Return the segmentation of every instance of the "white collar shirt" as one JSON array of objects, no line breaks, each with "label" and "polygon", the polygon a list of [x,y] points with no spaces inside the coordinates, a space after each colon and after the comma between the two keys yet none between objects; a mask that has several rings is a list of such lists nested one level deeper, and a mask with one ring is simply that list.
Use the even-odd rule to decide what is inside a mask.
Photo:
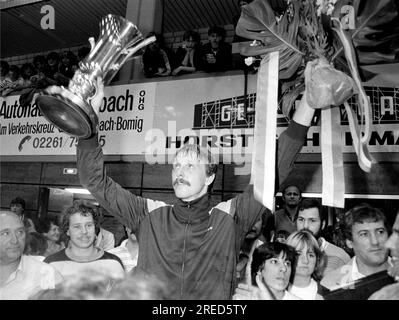
[{"label": "white collar shirt", "polygon": [[56,284],[62,281],[62,276],[50,265],[30,256],[22,255],[21,260],[17,268],[8,278],[5,283],[0,289],[0,300],[26,300],[31,296],[42,290],[50,289],[54,289]]}]

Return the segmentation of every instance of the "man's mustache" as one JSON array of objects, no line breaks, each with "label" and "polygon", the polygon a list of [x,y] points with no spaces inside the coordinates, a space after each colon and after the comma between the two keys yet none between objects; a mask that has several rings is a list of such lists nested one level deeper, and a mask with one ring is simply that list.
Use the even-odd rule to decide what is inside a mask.
[{"label": "man's mustache", "polygon": [[188,186],[190,186],[190,183],[187,181],[181,178],[176,178],[174,182],[173,183],[174,186],[179,183],[184,184]]}]

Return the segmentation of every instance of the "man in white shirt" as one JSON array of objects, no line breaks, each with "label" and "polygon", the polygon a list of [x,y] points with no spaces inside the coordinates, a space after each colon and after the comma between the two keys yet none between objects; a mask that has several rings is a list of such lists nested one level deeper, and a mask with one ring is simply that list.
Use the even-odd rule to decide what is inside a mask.
[{"label": "man in white shirt", "polygon": [[326,274],[320,284],[332,290],[345,287],[362,278],[387,269],[388,265],[388,250],[385,246],[388,236],[388,227],[385,215],[381,211],[366,204],[362,204],[353,208],[346,213],[343,222],[344,233],[347,246],[353,249],[355,255],[350,262],[340,268]]},{"label": "man in white shirt", "polygon": [[62,281],[62,277],[53,267],[30,256],[23,255],[25,244],[26,232],[23,222],[18,215],[10,211],[0,211],[0,300],[25,300],[42,290],[49,289],[54,289],[56,284]]}]

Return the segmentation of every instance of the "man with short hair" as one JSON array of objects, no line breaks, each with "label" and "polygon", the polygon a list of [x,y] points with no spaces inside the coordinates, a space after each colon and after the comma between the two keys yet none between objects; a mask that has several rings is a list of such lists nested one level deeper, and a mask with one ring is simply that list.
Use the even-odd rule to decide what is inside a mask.
[{"label": "man with short hair", "polygon": [[92,207],[84,205],[82,202],[77,201],[70,207],[66,210],[62,218],[62,229],[69,238],[68,247],[58,252],[47,257],[44,262],[48,263],[60,272],[64,277],[73,276],[88,269],[94,269],[103,273],[112,278],[124,278],[124,270],[123,265],[119,258],[113,254],[106,252],[101,248],[95,246],[95,230],[98,223],[98,218],[96,213]]},{"label": "man with short hair", "polygon": [[16,213],[21,219],[23,221],[28,233],[35,232],[36,232],[35,226],[33,222],[30,218],[26,217],[24,213],[26,207],[25,200],[19,197],[15,197],[11,202],[10,205],[10,209],[11,211]]},{"label": "man with short hair", "polygon": [[222,27],[214,26],[208,29],[208,43],[204,44],[202,48],[202,53],[204,70],[208,72],[219,72],[228,70],[232,68],[232,48],[230,44],[225,42],[224,41],[226,31]]},{"label": "man with short hair", "polygon": [[284,207],[275,212],[274,218],[275,220],[275,234],[281,231],[285,231],[290,234],[296,231],[296,222],[295,222],[298,212],[299,205],[302,198],[300,190],[298,186],[294,185],[288,185],[282,192],[282,198],[284,202]]},{"label": "man with short hair", "polygon": [[324,229],[327,223],[327,217],[320,203],[317,199],[307,198],[300,203],[298,214],[296,221],[297,230],[299,231],[303,229],[309,230],[319,242],[320,248],[327,258],[325,270],[324,268],[324,274],[336,269],[344,265],[350,261],[350,257],[342,248],[338,247],[324,239],[321,235],[322,230]]},{"label": "man with short hair", "polygon": [[54,289],[56,284],[62,281],[62,276],[52,267],[47,264],[42,262],[31,256],[23,255],[24,247],[25,249],[26,230],[19,216],[13,212],[9,211],[0,211],[0,300],[25,300],[42,290],[49,289]]},{"label": "man with short hair", "polygon": [[345,213],[343,221],[344,234],[346,239],[346,245],[354,250],[354,257],[345,265],[324,275],[321,284],[331,290],[333,290],[347,286],[359,279],[387,269],[388,265],[388,251],[385,245],[388,238],[388,227],[385,215],[378,209],[370,206],[366,204],[362,204],[353,208]]},{"label": "man with short hair", "polygon": [[393,277],[396,283],[386,286],[381,289],[373,294],[369,299],[372,300],[399,300],[399,238],[399,210],[392,228],[392,233],[386,242],[385,247],[390,251],[390,257],[388,269],[388,274]]},{"label": "man with short hair", "polygon": [[[173,162],[172,183],[177,200],[172,205],[134,195],[107,176],[101,147],[98,142],[98,136],[96,132],[91,138],[79,140],[77,148],[77,163],[81,184],[88,189],[104,209],[118,217],[123,225],[131,229],[137,236],[140,246],[140,251],[136,270],[151,273],[167,284],[171,292],[170,299],[231,299],[235,286],[235,273],[240,247],[245,236],[263,212],[264,207],[254,199],[252,185],[241,194],[232,199],[213,206],[208,193],[215,179],[218,164],[208,149],[197,145],[184,145],[177,153]],[[303,145],[307,131],[313,117],[314,111],[303,97],[287,130],[280,135],[278,146],[278,169],[277,180],[282,183],[290,171],[296,157]],[[103,89],[101,80],[98,80],[98,96],[91,100],[93,108],[97,114],[102,102]]]}]

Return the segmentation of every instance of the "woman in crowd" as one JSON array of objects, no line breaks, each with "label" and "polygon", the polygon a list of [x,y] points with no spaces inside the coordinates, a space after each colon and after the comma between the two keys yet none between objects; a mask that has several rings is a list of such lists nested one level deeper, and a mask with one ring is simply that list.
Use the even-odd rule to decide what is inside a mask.
[{"label": "woman in crowd", "polygon": [[292,282],[289,286],[288,291],[298,297],[304,300],[322,300],[322,294],[324,294],[327,289],[323,287],[318,283],[321,279],[323,269],[325,266],[325,258],[319,247],[318,242],[310,232],[306,230],[301,230],[293,233],[288,237],[286,243],[295,249],[297,256],[295,268],[295,273]]},{"label": "woman in crowd", "polygon": [[295,263],[296,254],[294,249],[284,243],[275,242],[265,243],[256,248],[252,256],[251,271],[251,276],[252,286],[240,283],[232,299],[239,300],[301,300],[287,290],[291,276],[292,267]]},{"label": "woman in crowd", "polygon": [[65,248],[65,244],[62,242],[60,242],[60,235],[61,237],[60,229],[55,219],[50,218],[42,218],[38,220],[37,227],[37,231],[43,235],[44,235],[47,240],[47,249],[44,254],[45,257],[55,253]]},{"label": "woman in crowd", "polygon": [[200,50],[200,37],[198,33],[191,30],[189,30],[184,33],[183,38],[183,45],[178,48],[175,55],[177,67],[172,71],[172,75],[176,75],[186,73],[191,73],[196,71],[200,69],[201,62],[202,58]]}]

